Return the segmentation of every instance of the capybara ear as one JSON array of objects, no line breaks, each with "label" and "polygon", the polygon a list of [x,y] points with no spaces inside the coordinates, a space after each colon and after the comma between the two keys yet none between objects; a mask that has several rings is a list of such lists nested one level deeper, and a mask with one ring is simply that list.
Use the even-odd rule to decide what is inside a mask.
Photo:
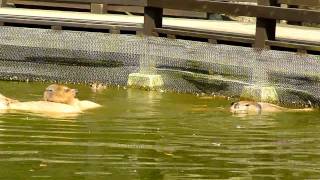
[{"label": "capybara ear", "polygon": [[236,103],[234,102],[232,102],[231,105],[232,106]]}]

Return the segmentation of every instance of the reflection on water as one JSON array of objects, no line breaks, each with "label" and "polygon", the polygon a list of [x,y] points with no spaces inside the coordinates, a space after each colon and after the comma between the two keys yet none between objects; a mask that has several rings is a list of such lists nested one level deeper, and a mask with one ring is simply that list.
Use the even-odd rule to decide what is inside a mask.
[{"label": "reflection on water", "polygon": [[[203,99],[190,95],[180,95],[168,93],[147,92],[138,90],[128,90],[108,89],[101,93],[91,93],[89,87],[78,85],[80,99],[88,99],[103,104],[103,108],[87,112],[77,117],[66,119],[46,118],[30,114],[13,113],[0,115],[0,179],[30,179],[35,178],[58,179],[184,179],[248,179],[320,179],[319,129],[320,125],[318,112],[306,113],[282,113],[263,116],[235,117],[227,111],[230,101],[215,99]],[[41,98],[42,91],[48,84],[0,82],[0,92],[8,96],[23,100],[32,100]]]}]

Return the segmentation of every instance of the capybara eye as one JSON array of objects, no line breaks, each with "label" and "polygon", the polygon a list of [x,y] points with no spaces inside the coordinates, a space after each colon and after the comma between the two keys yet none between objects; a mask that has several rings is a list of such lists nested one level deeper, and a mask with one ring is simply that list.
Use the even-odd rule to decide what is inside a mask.
[{"label": "capybara eye", "polygon": [[248,107],[250,105],[248,104],[244,105]]},{"label": "capybara eye", "polygon": [[71,90],[67,88],[63,90],[66,92],[69,92]]}]

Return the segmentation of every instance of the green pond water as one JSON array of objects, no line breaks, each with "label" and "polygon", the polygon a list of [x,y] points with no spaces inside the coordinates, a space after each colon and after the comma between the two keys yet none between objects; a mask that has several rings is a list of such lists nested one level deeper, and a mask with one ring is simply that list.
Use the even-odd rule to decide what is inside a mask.
[{"label": "green pond water", "polygon": [[[0,179],[109,179],[222,179],[320,179],[320,121],[319,112],[299,113],[282,113],[259,116],[236,117],[227,111],[231,101],[223,100],[201,99],[193,95],[183,94],[148,92],[139,90],[110,88],[100,93],[92,93],[88,87],[83,85],[69,85],[79,89],[79,98],[95,101],[103,105],[100,109],[92,110],[73,118],[50,118],[27,113],[16,113],[0,114]],[[44,89],[49,84],[39,83],[0,82],[0,93],[21,100],[40,100]]]}]

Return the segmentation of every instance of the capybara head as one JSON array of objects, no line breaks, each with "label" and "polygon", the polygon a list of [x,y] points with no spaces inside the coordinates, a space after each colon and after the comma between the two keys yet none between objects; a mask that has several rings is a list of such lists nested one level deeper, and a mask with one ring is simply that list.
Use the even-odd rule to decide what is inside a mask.
[{"label": "capybara head", "polygon": [[54,84],[53,84],[49,86],[45,89],[45,90],[43,98],[44,98],[44,101],[47,101],[59,103],[70,104],[74,101],[77,91],[76,89],[72,89],[66,86]]},{"label": "capybara head", "polygon": [[240,102],[232,103],[231,106],[230,110],[232,113],[241,114],[253,114],[251,113],[259,114],[261,113],[262,107],[259,103],[255,102],[245,101],[238,101]]}]

